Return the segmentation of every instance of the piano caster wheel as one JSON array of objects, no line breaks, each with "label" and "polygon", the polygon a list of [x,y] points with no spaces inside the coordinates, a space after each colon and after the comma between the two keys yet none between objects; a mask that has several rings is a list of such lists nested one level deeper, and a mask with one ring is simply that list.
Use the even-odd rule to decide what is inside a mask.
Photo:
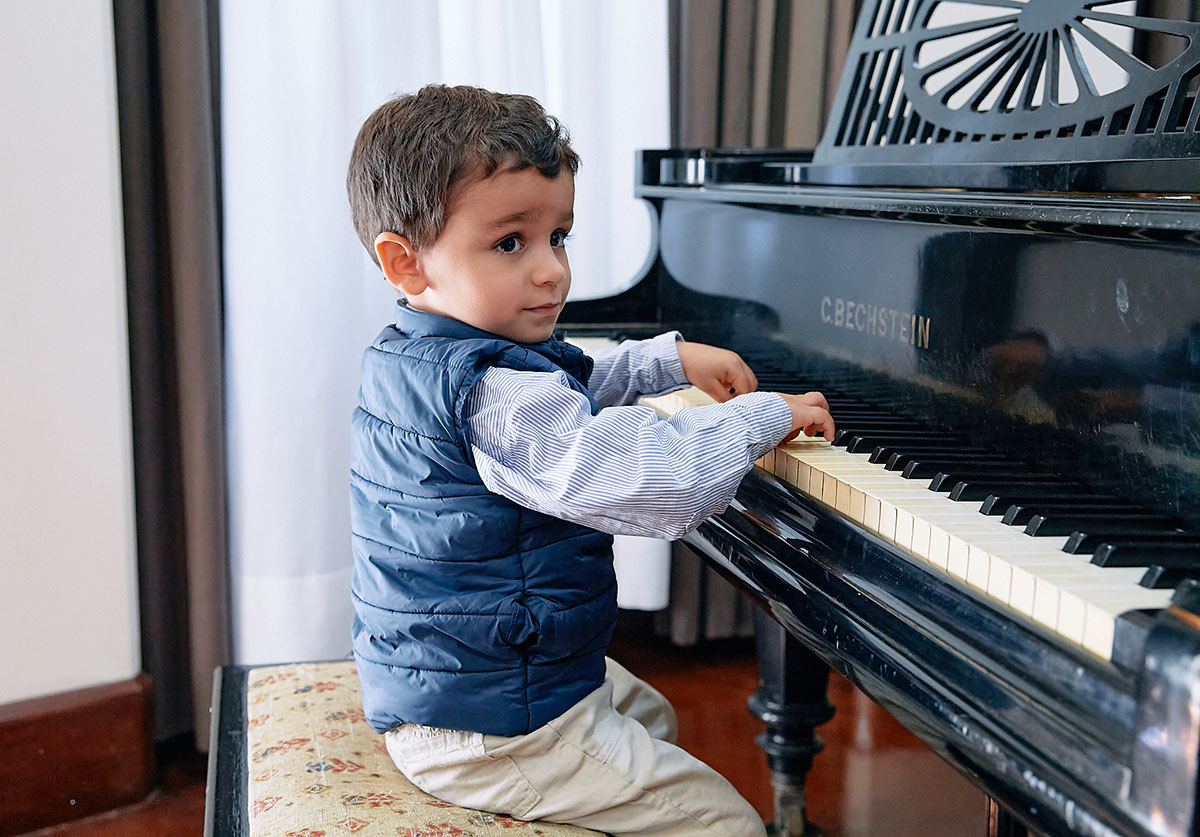
[{"label": "piano caster wheel", "polygon": [[821,831],[806,819],[806,799],[803,785],[798,785],[777,774],[773,778],[775,821],[767,826],[768,834],[774,837],[820,837]]},{"label": "piano caster wheel", "polygon": [[798,831],[793,827],[791,831],[787,833],[778,830],[774,822],[765,823],[768,837],[802,837],[823,837],[823,832],[815,825],[810,822],[804,821],[801,824],[801,830]]},{"label": "piano caster wheel", "polygon": [[796,830],[793,825],[790,831],[786,832],[778,830],[774,822],[765,823],[768,837],[823,837],[823,833],[817,826],[810,822],[802,821],[800,824],[800,830]]}]

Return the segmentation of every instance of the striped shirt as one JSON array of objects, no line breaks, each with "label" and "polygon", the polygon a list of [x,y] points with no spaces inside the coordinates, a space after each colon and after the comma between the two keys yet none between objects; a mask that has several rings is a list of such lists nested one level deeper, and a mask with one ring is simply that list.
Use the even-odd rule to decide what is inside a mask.
[{"label": "striped shirt", "polygon": [[791,408],[775,393],[759,392],[740,395],[724,403],[684,410],[664,420],[651,408],[634,404],[641,395],[660,395],[688,385],[675,346],[679,334],[673,331],[648,340],[628,341],[594,356],[595,366],[587,385],[602,409],[593,416],[586,398],[569,387],[564,371],[549,373],[490,368],[470,392],[465,406],[470,445],[485,487],[523,506],[609,533],[676,539],[697,526],[704,518],[724,510],[754,462],[784,438],[791,428]]}]

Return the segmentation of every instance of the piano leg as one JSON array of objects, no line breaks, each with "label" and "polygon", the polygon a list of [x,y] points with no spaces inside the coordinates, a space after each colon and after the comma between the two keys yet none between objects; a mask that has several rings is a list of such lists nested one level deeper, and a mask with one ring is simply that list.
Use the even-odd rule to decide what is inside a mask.
[{"label": "piano leg", "polygon": [[749,701],[749,710],[767,723],[766,731],[757,737],[757,743],[766,753],[774,790],[774,836],[779,837],[799,837],[816,833],[806,822],[805,781],[815,755],[824,745],[813,729],[833,716],[834,709],[825,698],[829,669],[826,664],[787,633],[783,627],[760,610],[755,611],[755,625],[758,659],[759,687]]},{"label": "piano leg", "polygon": [[993,799],[989,797],[987,801],[988,809],[988,837],[1028,837],[1029,833],[1022,823]]}]

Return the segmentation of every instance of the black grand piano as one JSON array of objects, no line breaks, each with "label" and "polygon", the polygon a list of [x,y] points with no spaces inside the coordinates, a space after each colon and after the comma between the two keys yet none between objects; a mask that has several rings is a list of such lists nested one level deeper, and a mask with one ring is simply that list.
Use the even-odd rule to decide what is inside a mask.
[{"label": "black grand piano", "polygon": [[[986,792],[991,834],[1200,835],[1200,156],[1200,26],[1195,3],[1073,2],[1069,0],[870,0],[863,5],[830,122],[816,152],[688,149],[642,152],[636,190],[655,210],[657,255],[649,275],[621,296],[570,304],[561,321],[566,333],[642,336],[666,328],[740,351],[756,369],[762,389],[826,392],[840,435],[807,461],[774,453],[746,478],[730,510],[698,527],[685,541],[761,604],[760,689],[750,704],[769,723],[761,743],[775,772],[779,833],[802,833],[803,778],[819,745],[812,729],[832,712],[823,698],[828,666],[840,671]],[[1181,20],[1160,9],[1191,9]]]}]

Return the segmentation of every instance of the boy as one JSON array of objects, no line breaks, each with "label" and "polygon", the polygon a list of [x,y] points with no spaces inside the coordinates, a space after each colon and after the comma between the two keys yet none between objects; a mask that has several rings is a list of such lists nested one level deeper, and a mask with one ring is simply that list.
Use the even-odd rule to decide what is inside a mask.
[{"label": "boy", "polygon": [[[625,344],[595,361],[552,335],[571,282],[565,243],[572,226],[576,157],[564,129],[531,98],[462,87],[428,87],[386,103],[366,120],[354,145],[347,182],[356,231],[389,282],[402,294],[395,325],[385,328],[364,356],[360,405],[353,418],[352,477],[354,648],[368,721],[383,734],[397,767],[420,788],[451,803],[527,818],[568,822],[616,834],[763,835],[763,822],[724,778],[674,745],[674,715],[661,695],[604,656],[617,617],[610,535],[620,533],[676,538],[728,504],[744,474],[763,453],[796,432],[834,432],[824,397],[755,393],[756,378],[737,354],[667,335]],[[667,421],[635,403],[640,395],[671,391],[692,383],[725,403],[683,412]]]}]

